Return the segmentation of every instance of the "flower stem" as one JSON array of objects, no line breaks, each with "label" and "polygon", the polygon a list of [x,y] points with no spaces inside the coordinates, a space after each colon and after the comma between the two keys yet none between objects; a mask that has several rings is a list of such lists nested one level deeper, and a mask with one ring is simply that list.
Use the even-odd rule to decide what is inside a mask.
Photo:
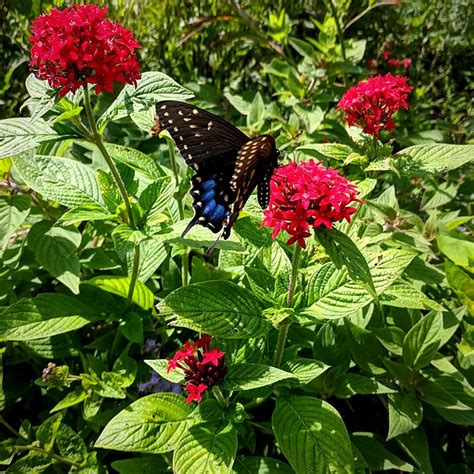
[{"label": "flower stem", "polygon": [[[327,3],[329,4],[329,8],[334,19],[336,25],[337,33],[339,41],[341,48],[341,53],[344,61],[348,60],[347,59],[345,47],[344,42],[343,31],[342,31],[336,9],[333,3],[333,0],[328,0]],[[347,88],[347,78],[345,74],[346,73],[342,73],[344,84]]]},{"label": "flower stem", "polygon": [[293,254],[292,263],[292,269],[289,283],[288,287],[287,302],[287,307],[291,307],[296,286],[298,272],[301,255],[301,247],[297,244]]},{"label": "flower stem", "polygon": [[[176,186],[178,189],[176,197],[180,219],[183,220],[184,218],[184,207],[183,198],[180,193],[179,186],[179,181],[178,166],[176,160],[175,148],[173,140],[168,137],[166,137],[167,142],[169,149],[170,160],[173,173],[175,178]],[[182,286],[187,286],[189,279],[189,253],[187,250],[182,256]]]},{"label": "flower stem", "polygon": [[[288,287],[287,302],[287,306],[291,307],[296,287],[298,273],[301,254],[301,247],[297,244],[293,254],[292,263],[292,269]],[[290,322],[280,327],[278,335],[277,345],[275,350],[274,359],[274,366],[278,368],[281,364],[283,352],[285,347],[289,329],[291,322]]]},{"label": "flower stem", "polygon": [[108,166],[117,185],[126,207],[129,223],[133,227],[135,227],[135,221],[127,191],[118,171],[118,170],[106,149],[101,136],[98,132],[96,122],[93,113],[91,105],[89,93],[86,86],[84,89],[84,102],[87,116],[92,133],[92,137],[94,142],[103,156]]},{"label": "flower stem", "polygon": [[212,390],[214,396],[218,402],[221,407],[225,409],[228,407],[228,400],[226,400],[218,386],[213,386],[211,390]]}]

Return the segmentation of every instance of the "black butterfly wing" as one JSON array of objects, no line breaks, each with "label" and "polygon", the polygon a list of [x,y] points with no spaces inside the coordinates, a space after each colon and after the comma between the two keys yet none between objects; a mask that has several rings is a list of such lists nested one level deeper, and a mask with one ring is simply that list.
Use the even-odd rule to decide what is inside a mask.
[{"label": "black butterfly wing", "polygon": [[230,153],[234,161],[238,150],[250,139],[245,134],[228,122],[223,119],[200,108],[181,102],[168,100],[156,103],[156,110],[160,123],[161,129],[169,132],[186,162],[197,171],[199,170],[199,163],[217,158]]},{"label": "black butterfly wing", "polygon": [[223,238],[227,238],[230,234],[231,229],[248,199],[257,185],[259,186],[258,193],[258,197],[259,203],[263,208],[267,207],[269,198],[269,181],[278,163],[278,157],[275,140],[270,135],[262,135],[251,140],[242,146],[237,155],[236,163],[234,172],[230,181],[230,187],[235,195],[234,201],[230,207],[230,212],[229,217],[224,224],[224,229]]},{"label": "black butterfly wing", "polygon": [[195,106],[175,101],[163,101],[156,104],[156,110],[159,121],[160,130],[166,130],[170,133],[186,163],[196,171],[192,179],[192,186],[191,193],[195,215],[183,233],[184,236],[192,226],[199,224],[207,227],[214,232],[219,232],[230,213],[230,207],[235,198],[235,191],[231,189],[229,184],[234,172],[238,151],[250,139],[238,129],[221,118]]}]

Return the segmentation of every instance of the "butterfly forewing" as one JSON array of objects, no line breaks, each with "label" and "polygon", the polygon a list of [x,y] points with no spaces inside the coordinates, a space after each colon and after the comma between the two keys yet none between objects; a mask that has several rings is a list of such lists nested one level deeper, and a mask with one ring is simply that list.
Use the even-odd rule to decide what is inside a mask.
[{"label": "butterfly forewing", "polygon": [[188,164],[196,169],[194,165],[211,158],[224,155],[228,153],[232,154],[234,160],[236,154],[242,145],[250,139],[236,127],[217,116],[197,107],[177,101],[163,101],[156,104],[156,110],[160,123],[161,129],[168,131],[174,140],[181,154]]}]

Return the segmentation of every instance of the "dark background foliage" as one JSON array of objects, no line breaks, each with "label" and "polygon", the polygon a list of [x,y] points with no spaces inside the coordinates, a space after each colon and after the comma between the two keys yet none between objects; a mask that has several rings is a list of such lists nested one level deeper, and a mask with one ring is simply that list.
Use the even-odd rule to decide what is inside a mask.
[{"label": "dark background foliage", "polygon": [[[223,1],[144,0],[116,2],[95,2],[109,7],[110,17],[124,22],[136,35],[143,47],[140,58],[144,70],[161,70],[184,84],[191,82],[199,84],[199,92],[209,101],[220,103],[226,88],[242,91],[258,89],[272,95],[272,84],[261,73],[261,65],[273,58],[280,58],[294,64],[299,60],[294,50],[287,44],[280,47],[275,40],[284,28],[291,28],[291,34],[299,38],[318,37],[315,21],[322,21],[328,9],[322,1]],[[474,46],[471,32],[474,21],[474,6],[470,0],[415,0],[404,2],[341,1],[338,5],[348,23],[370,7],[378,4],[344,31],[345,38],[364,38],[369,42],[364,61],[379,57],[383,48],[389,47],[395,57],[410,57],[413,62],[409,75],[411,84],[415,86],[415,95],[407,122],[412,132],[423,132],[425,138],[462,144],[469,140],[473,124],[472,113]],[[28,72],[28,30],[31,19],[53,6],[64,6],[70,3],[64,1],[4,0],[0,8],[1,45],[0,70],[5,71],[0,84],[0,116],[4,118],[17,115],[25,95],[23,85]],[[283,26],[269,16],[282,11],[288,16]]]}]

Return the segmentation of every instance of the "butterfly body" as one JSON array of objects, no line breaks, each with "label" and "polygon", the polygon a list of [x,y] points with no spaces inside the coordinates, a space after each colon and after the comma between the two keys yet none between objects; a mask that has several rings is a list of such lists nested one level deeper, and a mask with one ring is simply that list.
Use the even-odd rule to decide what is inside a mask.
[{"label": "butterfly body", "polygon": [[269,193],[269,181],[274,170],[278,165],[278,152],[275,141],[270,135],[262,135],[251,139],[237,128],[223,119],[200,108],[181,102],[168,100],[156,103],[156,110],[160,130],[167,130],[173,139],[186,162],[195,172],[192,181],[191,195],[193,199],[194,216],[183,233],[184,236],[195,224],[203,225],[216,233],[222,231],[222,238],[227,239],[240,212],[253,191],[258,185],[258,198],[260,205],[264,208],[268,205]]}]

